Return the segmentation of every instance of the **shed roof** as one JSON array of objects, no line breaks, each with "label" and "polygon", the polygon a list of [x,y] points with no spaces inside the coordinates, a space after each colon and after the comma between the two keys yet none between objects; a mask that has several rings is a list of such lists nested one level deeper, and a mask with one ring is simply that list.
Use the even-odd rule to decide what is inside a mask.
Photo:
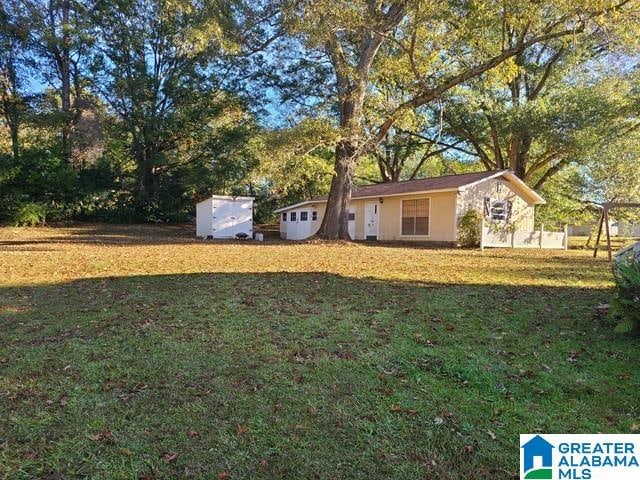
[{"label": "shed roof", "polygon": [[222,195],[218,195],[214,194],[215,195],[210,195],[197,202],[197,204],[199,204],[213,199],[232,200],[234,201],[239,200],[251,200],[251,201],[255,200],[255,197],[243,196]]},{"label": "shed roof", "polygon": [[[516,186],[524,196],[529,198],[530,203],[535,204],[545,203],[544,199],[515,175],[511,169],[488,171],[443,176],[370,185],[354,188],[352,192],[352,199],[363,198],[381,197],[419,193],[460,191],[469,186],[494,178],[502,176]],[[317,196],[308,200],[276,210],[276,213],[307,204],[326,201],[328,196]]]}]

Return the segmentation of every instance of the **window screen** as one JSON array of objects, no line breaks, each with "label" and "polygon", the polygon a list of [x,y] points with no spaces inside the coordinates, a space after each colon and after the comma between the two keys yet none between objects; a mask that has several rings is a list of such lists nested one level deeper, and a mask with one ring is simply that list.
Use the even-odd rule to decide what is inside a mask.
[{"label": "window screen", "polygon": [[317,211],[312,211],[312,221],[317,221]]},{"label": "window screen", "polygon": [[297,212],[291,212],[290,215],[290,219],[292,222],[297,220]]},{"label": "window screen", "polygon": [[307,211],[303,211],[301,212],[300,213],[300,221],[307,221],[308,219],[308,213]]},{"label": "window screen", "polygon": [[413,200],[404,200],[402,203],[402,222],[401,231],[402,235],[429,235],[429,199],[417,199]]},{"label": "window screen", "polygon": [[288,213],[284,212],[282,214],[282,219],[285,223],[287,220],[287,214]]},{"label": "window screen", "polygon": [[349,212],[348,216],[348,220],[351,221],[355,221],[355,213],[353,212]]}]

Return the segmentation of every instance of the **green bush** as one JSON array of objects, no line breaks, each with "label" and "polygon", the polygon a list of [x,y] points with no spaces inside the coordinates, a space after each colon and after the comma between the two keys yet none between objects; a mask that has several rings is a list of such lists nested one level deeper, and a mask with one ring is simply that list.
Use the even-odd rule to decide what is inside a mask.
[{"label": "green bush", "polygon": [[13,221],[14,225],[19,226],[43,226],[46,222],[47,210],[44,205],[35,203],[27,203],[20,206],[15,213]]},{"label": "green bush", "polygon": [[480,245],[481,231],[481,225],[482,219],[479,213],[475,209],[470,209],[460,219],[458,227],[458,241],[461,246],[466,247],[476,247]]},{"label": "green bush", "polygon": [[615,330],[619,333],[640,334],[640,260],[636,259],[624,264],[616,266],[617,295],[612,305],[612,313],[619,322]]}]

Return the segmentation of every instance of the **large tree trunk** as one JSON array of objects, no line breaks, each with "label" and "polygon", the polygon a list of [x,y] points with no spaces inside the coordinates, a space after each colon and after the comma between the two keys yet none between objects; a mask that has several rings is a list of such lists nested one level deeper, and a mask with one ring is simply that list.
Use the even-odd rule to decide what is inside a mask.
[{"label": "large tree trunk", "polygon": [[137,181],[136,196],[135,200],[139,208],[146,210],[152,202],[155,196],[156,190],[155,167],[154,163],[155,159],[155,153],[144,144],[134,142],[132,149],[132,154],[136,160],[137,167],[136,170]]},{"label": "large tree trunk", "polygon": [[0,83],[1,91],[0,98],[2,105],[4,120],[10,131],[11,147],[14,160],[18,160],[20,155],[20,151],[19,132],[21,120],[22,99],[18,89],[18,79],[16,69],[15,58],[13,52],[14,46],[10,45],[8,49],[6,64],[4,69],[0,74]]},{"label": "large tree trunk", "polygon": [[326,209],[319,232],[319,236],[323,238],[332,240],[339,239],[349,240],[348,225],[348,216],[351,197],[353,178],[357,161],[357,145],[353,140],[343,139],[337,144],[335,152],[335,173],[332,179],[330,194],[327,202]]},{"label": "large tree trunk", "polygon": [[512,137],[509,154],[509,166],[514,172],[518,178],[525,180],[527,173],[530,155],[530,151],[532,143],[532,138],[526,133],[518,133]]}]

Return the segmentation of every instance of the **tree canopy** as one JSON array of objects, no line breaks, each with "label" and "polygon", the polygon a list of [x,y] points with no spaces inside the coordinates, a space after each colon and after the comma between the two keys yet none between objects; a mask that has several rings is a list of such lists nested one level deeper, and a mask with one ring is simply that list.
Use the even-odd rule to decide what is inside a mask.
[{"label": "tree canopy", "polygon": [[566,218],[571,210],[560,190],[576,198],[632,197],[638,194],[624,185],[637,162],[640,95],[637,79],[639,7],[637,0],[455,2],[422,0],[393,1],[189,0],[7,0],[0,8],[0,221],[19,221],[21,211],[34,205],[47,211],[48,219],[90,219],[120,221],[173,221],[189,219],[195,201],[210,192],[257,195],[260,219],[267,221],[276,207],[321,193],[330,194],[320,236],[346,239],[348,206],[354,183],[396,181],[446,173],[512,168],[520,178],[554,199],[546,213]]}]

